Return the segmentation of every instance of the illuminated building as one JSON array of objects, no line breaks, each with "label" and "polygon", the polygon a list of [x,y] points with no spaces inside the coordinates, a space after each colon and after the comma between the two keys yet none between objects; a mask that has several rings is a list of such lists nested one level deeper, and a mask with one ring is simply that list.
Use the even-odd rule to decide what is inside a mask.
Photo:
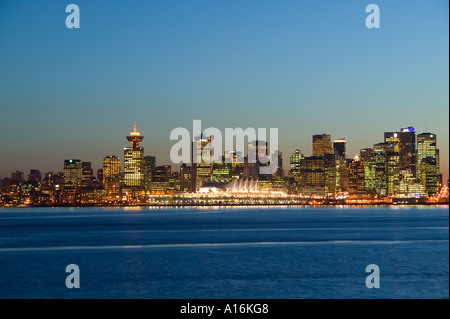
[{"label": "illuminated building", "polygon": [[151,190],[151,184],[153,179],[153,175],[156,167],[156,157],[154,156],[145,156],[144,159],[144,186],[146,190]]},{"label": "illuminated building", "polygon": [[301,153],[299,149],[296,149],[294,153],[291,155],[290,160],[290,168],[288,176],[288,192],[291,194],[296,194],[300,192],[300,183],[301,175],[300,170],[301,166],[301,162],[304,158],[303,154]]},{"label": "illuminated building", "polygon": [[437,167],[436,169],[439,173],[439,163],[438,156],[437,141],[436,134],[432,133],[422,133],[417,136],[417,176],[418,180],[421,180],[421,166],[422,160],[429,157],[435,159]]},{"label": "illuminated building", "polygon": [[64,174],[61,172],[55,174],[52,172],[47,172],[49,173],[45,173],[43,181],[43,189],[48,190],[58,190],[63,187],[64,181]]},{"label": "illuminated building", "polygon": [[399,143],[396,142],[397,137],[389,137],[387,143],[379,143],[374,145],[375,167],[376,192],[382,196],[391,196],[395,194],[398,189],[400,180],[399,179],[399,174],[400,170],[399,163]]},{"label": "illuminated building", "polygon": [[243,177],[244,165],[244,159],[243,155],[239,152],[233,151],[227,151],[224,156],[225,162],[228,164],[232,163],[231,164],[230,179],[238,179]]},{"label": "illuminated building", "polygon": [[333,145],[333,147],[334,153],[336,157],[346,159],[346,144],[347,142],[345,138],[341,138],[343,139],[338,139],[334,140]]},{"label": "illuminated building", "polygon": [[375,187],[376,193],[382,196],[387,196],[387,185],[386,164],[386,160],[387,154],[391,148],[389,143],[379,143],[374,145],[373,150],[374,150],[375,170]]},{"label": "illuminated building", "polygon": [[121,162],[119,158],[113,155],[109,156],[104,157],[103,162],[103,178],[102,180],[104,184],[107,181],[118,181],[120,180],[121,168]]},{"label": "illuminated building", "polygon": [[125,188],[140,189],[144,188],[144,149],[138,145],[142,142],[144,137],[136,130],[136,123],[134,123],[134,131],[127,136],[127,140],[131,143],[131,147],[124,148],[124,169],[123,184]]},{"label": "illuminated building", "polygon": [[346,165],[346,143],[347,143],[346,139],[342,138],[334,140],[333,145],[333,149],[335,158],[336,176],[336,188],[337,190],[341,190],[345,189],[345,187],[343,181],[341,181],[341,175],[345,175]]},{"label": "illuminated building", "polygon": [[331,154],[334,154],[331,141],[331,136],[327,134],[321,134],[319,135],[313,135],[313,156],[319,157]]},{"label": "illuminated building", "polygon": [[364,172],[365,190],[368,192],[374,192],[376,188],[376,167],[374,150],[371,148],[360,149],[360,158],[362,162],[364,165]]},{"label": "illuminated building", "polygon": [[86,186],[90,185],[94,178],[93,175],[93,170],[91,166],[91,162],[81,162],[81,185]]},{"label": "illuminated building", "polygon": [[334,156],[313,156],[309,157],[306,157],[300,161],[300,189],[302,194],[309,196],[331,197],[335,195],[335,167]]},{"label": "illuminated building", "polygon": [[169,165],[163,165],[161,166],[156,166],[154,171],[152,180],[151,185],[151,191],[159,193],[160,192],[165,192],[170,190],[174,190],[173,180],[172,175],[171,166]]},{"label": "illuminated building", "polygon": [[400,132],[385,132],[385,142],[390,142],[389,139],[392,138],[398,139],[398,154],[399,158],[398,160],[399,170],[409,170],[416,177],[416,139],[415,130],[412,126],[405,128],[401,128]]},{"label": "illuminated building", "polygon": [[349,166],[349,193],[352,194],[364,194],[365,192],[365,176],[364,165],[360,158],[356,155],[352,162]]},{"label": "illuminated building", "polygon": [[231,179],[232,163],[227,163],[224,161],[220,162],[215,162],[213,163],[212,174],[212,180],[217,181],[225,181],[229,182]]},{"label": "illuminated building", "polygon": [[291,155],[290,160],[290,172],[299,172],[300,170],[300,164],[302,159],[304,159],[304,157],[302,153],[301,153],[299,149],[296,149],[294,153]]},{"label": "illuminated building", "polygon": [[439,175],[436,158],[428,157],[422,159],[420,165],[420,175],[421,173],[420,180],[421,184],[423,185],[428,196],[432,196],[439,192]]},{"label": "illuminated building", "polygon": [[180,181],[179,190],[183,192],[187,192],[190,191],[192,183],[192,167],[188,166],[184,163],[183,163],[180,168]]},{"label": "illuminated building", "polygon": [[211,149],[211,145],[212,137],[206,138],[200,136],[193,139],[192,146],[192,179],[191,192],[197,192],[202,184],[202,183],[212,179],[212,172]]},{"label": "illuminated building", "polygon": [[69,160],[64,160],[64,187],[69,189],[74,188],[80,185],[82,178],[82,173],[81,160],[77,159],[67,159]]},{"label": "illuminated building", "polygon": [[401,170],[399,178],[400,178],[399,188],[395,196],[397,197],[412,198],[416,198],[427,197],[427,193],[425,191],[425,187],[421,184],[416,182],[416,178],[413,175],[409,170]]}]

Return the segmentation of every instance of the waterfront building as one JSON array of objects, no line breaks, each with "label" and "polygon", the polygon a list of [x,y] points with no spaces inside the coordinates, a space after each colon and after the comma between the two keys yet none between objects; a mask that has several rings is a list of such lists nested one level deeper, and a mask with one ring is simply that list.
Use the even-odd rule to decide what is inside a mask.
[{"label": "waterfront building", "polygon": [[102,182],[104,183],[107,181],[120,181],[121,169],[121,162],[119,158],[113,155],[108,156],[104,157],[103,161]]},{"label": "waterfront building", "polygon": [[124,168],[123,183],[124,187],[137,190],[139,189],[143,189],[144,185],[144,149],[138,145],[142,142],[144,137],[136,130],[136,123],[134,123],[134,129],[126,139],[131,143],[131,147],[126,147],[124,150]]},{"label": "waterfront building", "polygon": [[77,159],[66,159],[68,160],[64,160],[64,188],[68,189],[72,189],[79,186],[81,184],[82,178],[82,173],[81,160]]},{"label": "waterfront building", "polygon": [[320,157],[326,155],[333,154],[334,152],[332,146],[331,140],[331,136],[328,134],[322,134],[318,135],[313,135],[313,156],[318,157]]}]

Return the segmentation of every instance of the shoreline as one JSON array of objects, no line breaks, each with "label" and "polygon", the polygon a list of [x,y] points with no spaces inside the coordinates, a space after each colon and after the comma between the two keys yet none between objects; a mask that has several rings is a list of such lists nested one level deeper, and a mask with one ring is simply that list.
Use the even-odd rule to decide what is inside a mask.
[{"label": "shoreline", "polygon": [[125,205],[101,205],[95,204],[73,205],[31,205],[9,206],[0,206],[0,210],[5,209],[42,208],[94,208],[92,207],[104,208],[139,207],[145,208],[156,207],[216,207],[259,207],[263,206],[268,207],[275,206],[273,207],[284,206],[290,207],[303,206],[317,207],[320,206],[326,207],[331,206],[405,206],[449,206],[448,202],[444,203],[372,203],[368,204],[354,203],[318,203],[314,204],[310,203],[277,203],[263,204],[229,203],[225,204],[209,203],[172,204],[147,204]]}]

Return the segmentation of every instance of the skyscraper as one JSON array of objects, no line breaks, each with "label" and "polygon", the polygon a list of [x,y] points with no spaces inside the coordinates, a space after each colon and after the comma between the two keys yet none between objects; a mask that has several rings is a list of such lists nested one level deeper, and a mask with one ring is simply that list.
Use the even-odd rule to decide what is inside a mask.
[{"label": "skyscraper", "polygon": [[319,135],[313,135],[313,156],[323,156],[329,154],[333,154],[334,152],[332,146],[331,140],[331,136],[327,134],[321,134]]},{"label": "skyscraper", "polygon": [[134,123],[134,131],[127,136],[127,140],[131,143],[131,147],[124,148],[124,176],[123,183],[125,188],[142,189],[144,186],[144,149],[138,145],[142,142],[144,137],[136,130],[136,123]]},{"label": "skyscraper", "polygon": [[391,196],[395,194],[399,187],[400,181],[399,150],[399,145],[396,141],[394,136],[387,139],[390,142],[374,144],[375,168],[376,191],[380,196]]},{"label": "skyscraper", "polygon": [[326,156],[313,156],[302,159],[300,163],[300,189],[301,193],[311,196],[314,195],[318,195],[324,197],[331,197],[335,195],[336,186],[335,183],[335,164],[333,155]]},{"label": "skyscraper", "polygon": [[343,138],[334,140],[333,144],[333,148],[335,160],[336,178],[336,189],[341,191],[346,189],[345,185],[344,184],[344,179],[340,179],[342,175],[345,175],[347,167],[346,166],[346,139]]},{"label": "skyscraper", "polygon": [[364,194],[365,192],[365,178],[364,165],[360,158],[356,155],[352,162],[349,166],[349,193],[352,194]]},{"label": "skyscraper", "polygon": [[369,192],[374,192],[376,188],[376,167],[374,150],[371,148],[360,149],[360,158],[364,166],[364,172],[365,190]]},{"label": "skyscraper", "polygon": [[346,144],[347,142],[345,138],[341,138],[343,139],[338,139],[334,140],[333,145],[334,155],[335,153],[336,158],[341,158],[346,159]]},{"label": "skyscraper", "polygon": [[398,162],[400,170],[407,170],[416,176],[416,138],[415,131],[414,127],[411,126],[406,128],[401,128],[399,132],[385,132],[385,142],[389,142],[388,139],[390,138],[394,138],[398,139],[398,152],[399,158]]},{"label": "skyscraper", "polygon": [[192,144],[192,174],[191,183],[192,181],[191,190],[193,192],[197,192],[202,184],[204,182],[212,179],[212,170],[211,149],[211,145],[212,137],[207,138],[202,136],[198,137],[194,137]]},{"label": "skyscraper", "polygon": [[151,190],[151,185],[156,166],[156,157],[154,156],[145,156],[144,159],[144,185],[146,190]]},{"label": "skyscraper", "polygon": [[437,145],[437,141],[436,134],[432,133],[422,133],[417,136],[417,178],[424,187],[426,192],[430,195],[437,193],[439,188],[439,161]]},{"label": "skyscraper", "polygon": [[91,164],[91,162],[81,162],[81,184],[85,186],[87,186],[92,182],[94,177],[93,174],[93,170]]},{"label": "skyscraper", "polygon": [[104,157],[103,162],[103,178],[102,182],[104,183],[107,181],[118,181],[120,180],[121,168],[121,162],[119,158],[113,155],[108,156]]},{"label": "skyscraper", "polygon": [[64,160],[64,187],[69,189],[72,188],[79,186],[82,180],[82,173],[81,160],[77,159],[67,159],[69,160]]},{"label": "skyscraper", "polygon": [[296,194],[300,192],[300,183],[301,175],[300,171],[301,167],[301,162],[304,158],[303,154],[301,153],[299,149],[296,149],[294,153],[291,155],[290,160],[290,168],[288,176],[288,187],[289,193],[294,194]]}]

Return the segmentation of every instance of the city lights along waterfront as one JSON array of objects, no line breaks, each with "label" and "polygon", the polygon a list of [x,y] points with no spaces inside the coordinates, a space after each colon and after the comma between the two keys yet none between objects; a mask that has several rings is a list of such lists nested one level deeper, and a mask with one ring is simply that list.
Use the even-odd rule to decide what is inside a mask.
[{"label": "city lights along waterfront", "polygon": [[[347,140],[343,138],[332,139],[330,134],[317,134],[312,136],[312,156],[306,156],[297,148],[291,155],[286,175],[283,165],[283,153],[277,150],[275,155],[269,152],[270,144],[262,140],[249,140],[246,148],[247,154],[233,150],[224,152],[218,161],[211,160],[214,149],[211,145],[213,136],[194,136],[192,142],[192,155],[202,154],[201,160],[194,163],[182,163],[177,172],[171,164],[156,166],[156,155],[146,155],[140,144],[145,137],[137,130],[136,121],[133,130],[126,138],[131,145],[123,149],[123,163],[118,154],[105,155],[101,167],[95,176],[92,163],[77,159],[65,159],[62,172],[48,172],[43,175],[38,169],[31,169],[28,175],[20,171],[12,172],[11,177],[0,179],[0,207],[30,206],[117,206],[140,205],[240,205],[357,204],[361,205],[384,204],[449,204],[448,181],[442,180],[436,134],[429,132],[417,134],[413,126],[390,132],[384,132],[384,139],[371,147],[361,149],[359,154],[353,157],[347,154]],[[273,174],[261,174],[261,169],[269,162],[276,164]],[[253,163],[249,158],[256,153],[258,160]],[[262,161],[265,156],[270,161]]]}]

